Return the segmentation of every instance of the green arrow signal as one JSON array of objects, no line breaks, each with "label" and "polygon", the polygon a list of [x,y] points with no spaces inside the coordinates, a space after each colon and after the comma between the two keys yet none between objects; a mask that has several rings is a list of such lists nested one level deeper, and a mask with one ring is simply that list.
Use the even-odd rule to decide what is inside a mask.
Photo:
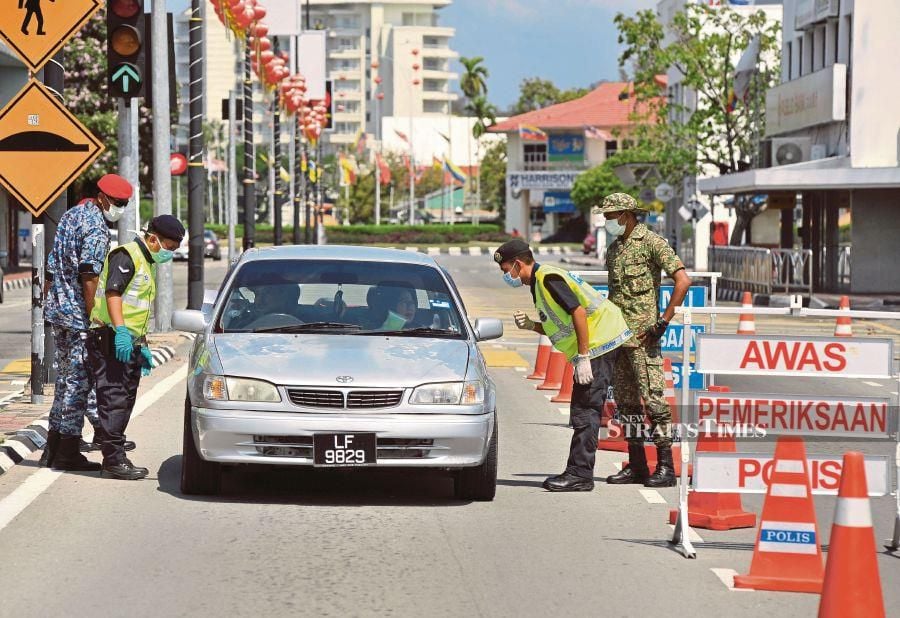
[{"label": "green arrow signal", "polygon": [[111,79],[114,84],[118,83],[120,91],[126,96],[134,90],[138,90],[142,82],[140,72],[135,65],[128,63],[121,63],[116,69],[113,74]]}]

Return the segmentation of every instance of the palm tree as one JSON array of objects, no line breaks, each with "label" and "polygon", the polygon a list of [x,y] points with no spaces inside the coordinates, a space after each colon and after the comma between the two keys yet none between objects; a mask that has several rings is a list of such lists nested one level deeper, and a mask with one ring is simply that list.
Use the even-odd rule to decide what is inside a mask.
[{"label": "palm tree", "polygon": [[485,95],[487,91],[486,79],[490,76],[487,68],[482,64],[485,58],[478,56],[475,57],[461,57],[460,62],[465,69],[465,71],[460,81],[460,86],[467,99],[472,99],[480,95]]},{"label": "palm tree", "polygon": [[[466,111],[476,119],[472,129],[472,135],[476,140],[476,160],[480,160],[480,139],[490,126],[496,123],[496,107],[488,101],[485,96],[480,95],[469,99],[465,106]],[[481,204],[481,165],[479,164],[478,169],[476,191],[476,205],[480,210]]]}]

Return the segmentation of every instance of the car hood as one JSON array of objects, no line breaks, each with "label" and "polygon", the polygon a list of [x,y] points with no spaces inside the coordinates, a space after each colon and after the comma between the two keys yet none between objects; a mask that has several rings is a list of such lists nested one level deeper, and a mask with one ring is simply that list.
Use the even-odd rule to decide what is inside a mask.
[{"label": "car hood", "polygon": [[[423,383],[461,380],[465,377],[470,352],[468,341],[414,337],[249,333],[213,334],[211,344],[215,349],[225,375],[257,378],[283,385],[349,386],[358,387],[412,387]],[[337,376],[351,376],[353,382],[337,383]]]}]

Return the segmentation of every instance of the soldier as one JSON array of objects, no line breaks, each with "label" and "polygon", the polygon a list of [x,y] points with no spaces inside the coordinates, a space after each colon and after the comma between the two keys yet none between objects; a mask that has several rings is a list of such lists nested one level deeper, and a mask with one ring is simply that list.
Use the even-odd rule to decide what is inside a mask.
[{"label": "soldier", "polygon": [[90,405],[91,381],[89,377],[85,343],[98,280],[109,245],[109,234],[106,221],[115,221],[120,218],[133,192],[131,185],[122,177],[108,173],[99,180],[97,198],[85,200],[62,215],[58,224],[52,249],[47,262],[47,293],[44,316],[51,325],[55,341],[55,363],[58,371],[52,407],[50,413],[47,443],[40,463],[61,470],[98,470],[100,465],[89,461],[79,452],[84,416],[96,408]]},{"label": "soldier", "polygon": [[[643,210],[632,196],[622,193],[615,193],[605,197],[599,210],[606,218],[606,231],[618,237],[610,246],[607,253],[611,301],[621,308],[628,325],[637,336],[623,346],[616,365],[613,384],[617,407],[628,443],[629,463],[618,473],[607,478],[607,484],[643,484],[649,487],[667,487],[676,484],[671,449],[671,411],[664,397],[664,377],[659,340],[667,328],[676,308],[685,298],[691,283],[682,262],[663,238],[638,221],[637,213]],[[644,449],[643,412],[641,398],[646,407],[653,439],[657,449],[657,468],[650,476]],[[663,269],[674,282],[674,291],[663,313],[659,313],[659,288]]]},{"label": "soldier", "polygon": [[504,275],[504,281],[513,288],[528,284],[540,321],[536,323],[522,312],[515,312],[516,327],[546,335],[556,349],[563,353],[574,366],[573,384],[570,408],[570,423],[573,433],[567,465],[564,473],[546,479],[542,486],[549,491],[590,491],[594,488],[593,474],[601,414],[620,348],[633,337],[619,309],[613,302],[602,299],[596,291],[579,277],[560,268],[536,263],[528,244],[520,239],[513,239],[502,245],[493,256]]}]

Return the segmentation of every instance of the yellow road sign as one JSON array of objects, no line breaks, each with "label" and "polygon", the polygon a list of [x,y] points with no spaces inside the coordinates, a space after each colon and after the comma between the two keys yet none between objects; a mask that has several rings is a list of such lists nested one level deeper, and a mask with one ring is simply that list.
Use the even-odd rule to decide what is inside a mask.
[{"label": "yellow road sign", "polygon": [[0,36],[15,53],[36,73],[69,39],[81,29],[86,22],[102,5],[101,0],[6,0],[4,9],[0,10]]},{"label": "yellow road sign", "polygon": [[20,93],[0,111],[0,183],[35,216],[39,216],[59,194],[103,152],[104,145],[92,134],[39,82],[31,80]]}]

